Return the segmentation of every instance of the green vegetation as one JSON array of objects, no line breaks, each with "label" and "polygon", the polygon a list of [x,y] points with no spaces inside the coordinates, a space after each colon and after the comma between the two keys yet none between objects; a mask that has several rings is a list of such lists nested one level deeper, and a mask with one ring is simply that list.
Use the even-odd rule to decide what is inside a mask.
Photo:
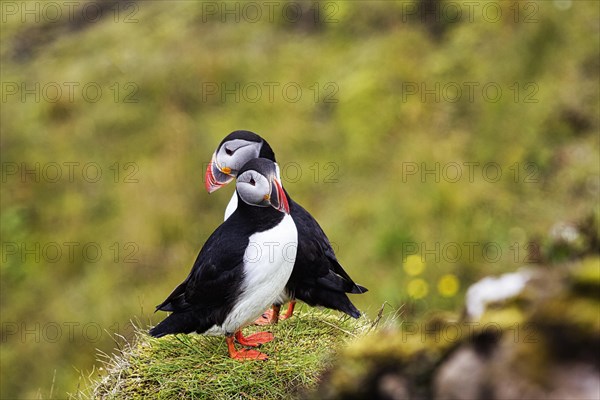
[{"label": "green vegetation", "polygon": [[[151,338],[143,331],[137,331],[137,342],[106,362],[108,373],[102,380],[91,381],[94,386],[90,393],[80,392],[78,397],[126,399],[141,398],[204,398],[208,399],[259,398],[277,399],[289,397],[315,387],[321,372],[331,364],[332,356],[350,339],[362,336],[370,330],[371,324],[364,317],[358,320],[339,316],[327,311],[298,312],[298,316],[267,329],[277,337],[274,341],[261,346],[260,350],[271,357],[266,361],[250,361],[242,362],[228,358],[224,338],[193,335],[168,336],[160,339]],[[243,331],[247,334],[263,330],[258,327],[251,327]]]},{"label": "green vegetation", "polygon": [[[96,348],[110,354],[115,332],[132,341],[136,333],[128,321],[139,318],[145,328],[162,318],[152,310],[188,272],[203,242],[220,223],[232,186],[208,196],[201,179],[207,162],[221,138],[234,129],[250,129],[264,136],[276,151],[287,191],[316,217],[335,245],[341,263],[356,280],[371,290],[351,300],[372,317],[385,301],[409,318],[422,318],[429,310],[459,310],[467,285],[485,276],[507,272],[540,260],[537,255],[552,234],[569,236],[569,225],[591,215],[599,216],[599,12],[597,1],[565,1],[497,2],[501,18],[483,18],[481,6],[454,19],[439,10],[426,18],[408,12],[423,1],[301,2],[303,18],[283,17],[279,9],[271,19],[266,9],[257,22],[209,13],[200,1],[104,3],[103,18],[69,18],[67,9],[58,21],[3,13],[0,42],[2,95],[0,114],[2,171],[0,231],[2,246],[0,295],[2,322],[0,398],[64,397],[86,387],[85,378],[96,362]],[[572,245],[547,254],[554,259],[570,259]],[[303,94],[296,99],[293,89],[299,86]]]}]

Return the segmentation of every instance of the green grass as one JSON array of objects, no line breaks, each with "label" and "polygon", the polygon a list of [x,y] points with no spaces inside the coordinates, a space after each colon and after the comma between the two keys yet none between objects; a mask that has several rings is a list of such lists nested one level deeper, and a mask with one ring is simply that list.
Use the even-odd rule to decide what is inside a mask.
[{"label": "green grass", "polygon": [[244,330],[245,335],[267,329],[275,335],[275,340],[260,347],[260,351],[268,354],[270,358],[265,361],[238,361],[229,358],[224,338],[198,335],[175,335],[157,339],[149,337],[146,330],[138,328],[134,342],[125,346],[115,356],[102,356],[106,375],[91,378],[91,385],[87,392],[78,393],[78,397],[107,398],[111,399],[162,398],[248,399],[259,398],[271,399],[288,398],[301,392],[315,387],[319,380],[319,375],[333,362],[333,357],[348,341],[365,335],[372,328],[372,322],[365,317],[356,320],[325,310],[310,309],[305,312],[300,312],[290,319],[268,327],[249,327]]}]

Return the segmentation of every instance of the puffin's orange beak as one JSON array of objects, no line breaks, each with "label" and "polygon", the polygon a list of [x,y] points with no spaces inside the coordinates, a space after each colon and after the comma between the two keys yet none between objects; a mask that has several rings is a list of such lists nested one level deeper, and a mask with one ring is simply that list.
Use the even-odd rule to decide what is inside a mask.
[{"label": "puffin's orange beak", "polygon": [[273,178],[273,183],[271,193],[268,200],[270,201],[271,205],[279,211],[284,212],[289,215],[290,209],[286,194],[281,184],[277,178]]},{"label": "puffin's orange beak", "polygon": [[219,168],[215,160],[217,154],[213,154],[211,161],[207,167],[205,175],[205,187],[208,193],[212,193],[233,180],[234,178],[231,174],[231,169],[227,167]]}]

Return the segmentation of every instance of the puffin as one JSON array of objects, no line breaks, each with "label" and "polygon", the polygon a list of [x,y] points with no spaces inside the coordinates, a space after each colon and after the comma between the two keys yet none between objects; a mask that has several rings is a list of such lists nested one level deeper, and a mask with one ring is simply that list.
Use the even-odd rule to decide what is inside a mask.
[{"label": "puffin", "polygon": [[[280,319],[286,319],[292,316],[297,299],[311,306],[319,306],[343,312],[354,318],[360,318],[360,313],[345,293],[358,294],[367,292],[366,288],[354,282],[338,261],[328,238],[314,217],[300,205],[294,201],[284,189],[284,193],[290,207],[290,213],[298,231],[298,244],[297,255],[290,279],[276,302],[255,323],[260,326],[275,323]],[[213,154],[205,174],[205,189],[211,193],[226,185],[237,177],[239,180],[239,172],[247,162],[258,157],[268,159],[275,163],[279,171],[274,152],[268,142],[256,133],[245,130],[233,131],[223,139]],[[239,205],[238,197],[234,194],[226,207],[224,219],[229,220]],[[289,300],[290,304],[285,314],[280,316],[281,306]]]},{"label": "puffin", "polygon": [[149,331],[150,335],[157,338],[170,334],[194,332],[209,335],[225,335],[229,356],[234,359],[268,359],[267,355],[253,349],[236,349],[234,338],[240,345],[255,347],[272,340],[274,336],[268,332],[260,332],[246,337],[242,335],[241,329],[251,324],[272,304],[277,300],[290,278],[297,253],[298,241],[297,229],[291,216],[289,203],[282,186],[278,170],[274,162],[263,158],[255,158],[246,163],[238,172],[236,186],[237,208],[209,237],[200,251],[187,278],[160,304],[156,307],[156,311],[166,311],[172,313]]}]

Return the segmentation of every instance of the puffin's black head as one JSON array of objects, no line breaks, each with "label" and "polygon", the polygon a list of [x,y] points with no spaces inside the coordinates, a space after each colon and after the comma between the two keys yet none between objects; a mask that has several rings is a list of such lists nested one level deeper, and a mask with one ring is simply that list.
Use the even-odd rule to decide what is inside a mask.
[{"label": "puffin's black head", "polygon": [[238,174],[240,169],[250,160],[261,157],[275,162],[275,156],[269,144],[262,138],[258,135],[252,132],[243,130],[239,130],[231,133],[224,138],[215,151],[207,168],[205,176],[205,186],[207,191],[211,193],[232,181]]},{"label": "puffin's black head", "polygon": [[264,207],[271,206],[280,211],[290,214],[289,206],[286,195],[282,187],[277,164],[270,160],[263,158],[256,158],[247,162],[240,170],[237,177],[236,185],[236,189],[241,200],[250,205]]}]

